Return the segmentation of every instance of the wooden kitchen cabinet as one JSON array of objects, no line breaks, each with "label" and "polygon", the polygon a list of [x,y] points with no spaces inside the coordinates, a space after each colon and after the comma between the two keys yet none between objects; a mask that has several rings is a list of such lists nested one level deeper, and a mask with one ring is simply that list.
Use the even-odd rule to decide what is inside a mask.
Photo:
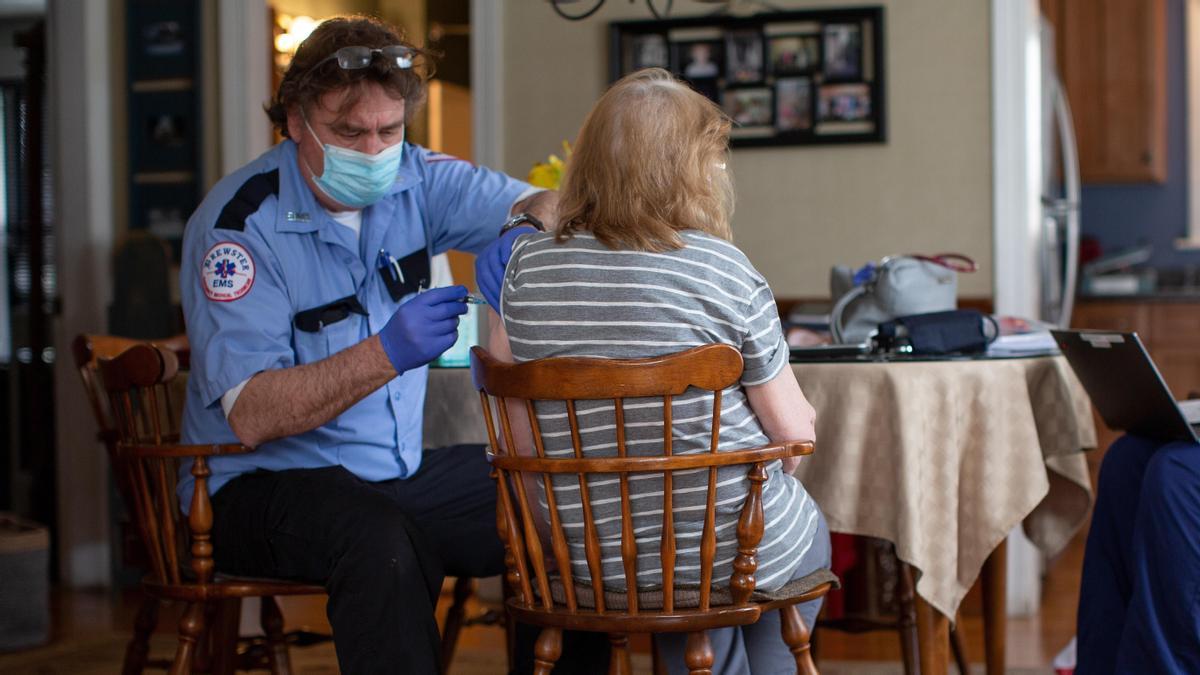
[{"label": "wooden kitchen cabinet", "polygon": [[1144,303],[1124,302],[1081,302],[1077,303],[1072,322],[1072,328],[1084,329],[1107,330],[1122,332],[1137,332],[1144,335],[1150,327],[1150,306]]},{"label": "wooden kitchen cabinet", "polygon": [[1055,60],[1071,106],[1078,145],[1081,175],[1083,183],[1113,183],[1166,182],[1167,174],[1166,0],[1041,0],[1042,13],[1055,29]]},{"label": "wooden kitchen cabinet", "polygon": [[1125,332],[1134,331],[1138,333],[1176,398],[1186,398],[1190,392],[1200,392],[1200,300],[1193,302],[1171,300],[1115,301],[1086,299],[1078,302],[1071,325],[1076,328]]},{"label": "wooden kitchen cabinet", "polygon": [[[1193,302],[1173,300],[1119,300],[1079,299],[1072,320],[1072,328],[1129,332],[1137,332],[1146,346],[1176,399],[1186,398],[1191,392],[1200,392],[1200,299]],[[1094,412],[1099,452],[1089,454],[1088,460],[1094,483],[1105,450],[1120,436],[1121,432],[1107,428],[1100,416]]]}]

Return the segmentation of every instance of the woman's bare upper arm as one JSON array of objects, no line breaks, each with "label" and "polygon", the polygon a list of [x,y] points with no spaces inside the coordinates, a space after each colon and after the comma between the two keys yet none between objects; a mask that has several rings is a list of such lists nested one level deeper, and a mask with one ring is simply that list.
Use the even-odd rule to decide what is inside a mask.
[{"label": "woman's bare upper arm", "polygon": [[774,378],[762,384],[744,387],[751,408],[769,439],[773,442],[804,440],[815,440],[815,411],[804,395],[790,366],[785,366]]},{"label": "woman's bare upper arm", "polygon": [[[508,399],[506,403],[517,456],[535,456],[535,452],[531,428],[527,416],[527,411],[523,400]],[[497,360],[508,363],[515,363],[511,347],[503,322],[495,311],[491,310],[489,314],[489,328],[488,351]],[[505,444],[501,437],[500,444]]]}]

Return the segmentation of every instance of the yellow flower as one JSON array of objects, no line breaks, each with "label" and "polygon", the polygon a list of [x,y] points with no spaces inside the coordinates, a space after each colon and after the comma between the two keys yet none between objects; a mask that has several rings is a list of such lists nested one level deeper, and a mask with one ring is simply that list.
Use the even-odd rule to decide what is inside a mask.
[{"label": "yellow flower", "polygon": [[[565,169],[565,161],[552,153],[545,162],[535,163],[529,173],[527,180],[533,186],[557,190],[560,186]],[[565,158],[569,160],[571,153],[571,148],[568,142],[564,140],[562,144]]]}]

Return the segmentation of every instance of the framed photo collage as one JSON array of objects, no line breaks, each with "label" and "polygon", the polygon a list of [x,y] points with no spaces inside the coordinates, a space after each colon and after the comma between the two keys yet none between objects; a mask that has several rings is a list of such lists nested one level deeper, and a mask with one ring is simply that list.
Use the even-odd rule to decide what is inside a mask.
[{"label": "framed photo collage", "polygon": [[763,13],[745,17],[717,16],[656,21],[613,22],[610,26],[610,80],[649,66],[666,68],[722,107],[735,123],[730,139],[733,146],[756,146],[886,142],[885,119],[882,6]]}]

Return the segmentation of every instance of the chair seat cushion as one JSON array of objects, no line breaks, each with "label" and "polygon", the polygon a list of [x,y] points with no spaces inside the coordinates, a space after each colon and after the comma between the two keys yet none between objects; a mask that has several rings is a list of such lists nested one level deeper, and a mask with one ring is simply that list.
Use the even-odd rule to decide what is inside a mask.
[{"label": "chair seat cushion", "polygon": [[[830,583],[834,589],[840,588],[839,580],[830,569],[823,568],[801,578],[792,580],[783,586],[772,591],[754,591],[750,601],[762,603],[790,599],[802,596],[823,584]],[[700,606],[700,590],[698,585],[676,585],[674,609],[692,609]],[[664,591],[661,587],[645,588],[637,593],[639,610],[659,610],[663,608]],[[625,592],[605,590],[605,609],[619,611],[628,609],[628,597]],[[593,591],[590,585],[578,583],[574,584],[577,606],[585,608],[595,608]],[[728,585],[712,587],[709,604],[714,607],[733,605],[732,598]],[[560,576],[554,574],[551,578],[551,594],[556,604],[566,605],[565,589]]]}]

